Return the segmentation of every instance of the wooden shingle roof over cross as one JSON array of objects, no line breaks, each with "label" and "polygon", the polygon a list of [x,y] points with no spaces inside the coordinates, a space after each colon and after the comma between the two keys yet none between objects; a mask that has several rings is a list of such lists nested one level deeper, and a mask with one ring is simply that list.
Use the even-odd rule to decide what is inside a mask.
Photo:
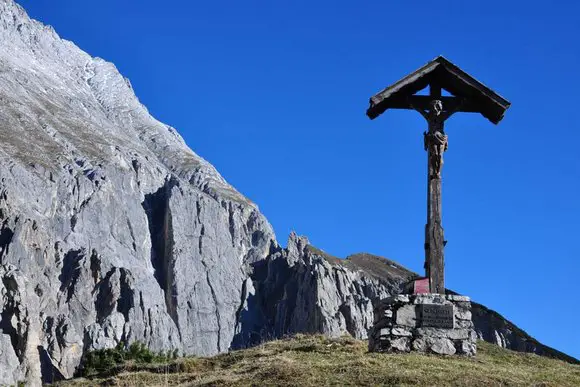
[{"label": "wooden shingle roof over cross", "polygon": [[428,86],[440,88],[449,92],[453,97],[443,96],[439,98],[447,109],[458,107],[458,111],[479,113],[495,124],[499,123],[503,117],[505,112],[510,107],[510,102],[503,98],[452,63],[441,55],[419,69],[403,78],[370,98],[370,106],[367,111],[367,116],[373,120],[388,109],[412,109],[417,106],[427,110],[432,96],[413,95]]}]

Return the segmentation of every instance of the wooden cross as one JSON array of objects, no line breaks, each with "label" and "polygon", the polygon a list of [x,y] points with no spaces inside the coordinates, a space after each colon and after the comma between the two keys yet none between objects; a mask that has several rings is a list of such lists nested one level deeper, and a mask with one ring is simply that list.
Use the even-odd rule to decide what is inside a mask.
[{"label": "wooden cross", "polygon": [[[370,98],[370,106],[367,111],[367,117],[374,119],[388,109],[412,109],[421,113],[428,123],[428,131],[424,132],[424,144],[428,160],[428,184],[427,223],[425,229],[425,270],[429,283],[429,291],[432,293],[445,294],[444,273],[444,248],[446,244],[443,231],[441,209],[441,172],[443,164],[443,154],[447,149],[447,136],[444,130],[444,121],[456,112],[472,112],[481,114],[496,125],[501,120],[510,103],[441,56],[439,57]],[[415,94],[420,91],[429,86],[429,96]],[[447,91],[453,96],[442,96],[442,89]]]}]

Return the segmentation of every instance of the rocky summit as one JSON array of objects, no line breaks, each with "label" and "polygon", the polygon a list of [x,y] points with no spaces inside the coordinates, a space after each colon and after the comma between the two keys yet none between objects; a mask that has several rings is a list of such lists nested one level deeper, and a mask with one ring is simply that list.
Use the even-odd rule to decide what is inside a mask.
[{"label": "rocky summit", "polygon": [[[312,247],[306,239],[292,234],[285,249],[277,243],[273,230],[257,206],[229,185],[212,165],[190,150],[175,129],[156,120],[138,100],[128,80],[110,63],[89,55],[70,42],[60,38],[52,28],[33,20],[12,0],[0,1],[0,384],[49,382],[74,376],[85,352],[138,341],[157,351],[175,350],[188,355],[211,355],[297,332],[322,333],[333,337],[347,333],[364,340],[373,322],[373,302],[399,292],[403,282],[414,274],[393,262],[364,253],[343,260],[335,259]],[[473,318],[479,337],[508,348],[566,358],[563,354],[542,345],[496,313],[474,303]]]}]

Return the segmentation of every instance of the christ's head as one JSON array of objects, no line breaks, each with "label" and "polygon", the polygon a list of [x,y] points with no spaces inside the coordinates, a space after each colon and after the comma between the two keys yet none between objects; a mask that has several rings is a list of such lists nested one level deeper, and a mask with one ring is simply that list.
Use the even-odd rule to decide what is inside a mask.
[{"label": "christ's head", "polygon": [[443,105],[441,100],[433,100],[431,103],[431,111],[437,116],[439,116],[443,111]]}]

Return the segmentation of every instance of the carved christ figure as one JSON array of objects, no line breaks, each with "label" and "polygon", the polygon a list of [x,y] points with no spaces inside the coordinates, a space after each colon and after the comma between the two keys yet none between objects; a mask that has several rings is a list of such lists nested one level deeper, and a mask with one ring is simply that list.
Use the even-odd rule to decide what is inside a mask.
[{"label": "carved christ figure", "polygon": [[424,146],[425,150],[429,150],[431,169],[430,178],[440,178],[441,171],[443,164],[443,154],[448,148],[448,136],[444,133],[443,124],[444,121],[447,117],[443,115],[443,103],[439,100],[434,100],[431,104],[431,108],[428,114],[429,130],[428,132],[424,132]]},{"label": "carved christ figure", "polygon": [[440,175],[443,164],[443,154],[448,148],[448,136],[440,131],[424,133],[425,137],[425,149],[429,149],[432,171],[431,178],[440,178]]},{"label": "carved christ figure", "polygon": [[424,149],[429,151],[430,159],[430,178],[440,178],[441,171],[443,164],[443,154],[448,148],[448,137],[445,133],[443,127],[444,127],[443,123],[454,111],[443,112],[443,104],[441,100],[433,100],[428,112],[418,108],[413,107],[425,117],[429,124],[429,131],[424,133]]}]

